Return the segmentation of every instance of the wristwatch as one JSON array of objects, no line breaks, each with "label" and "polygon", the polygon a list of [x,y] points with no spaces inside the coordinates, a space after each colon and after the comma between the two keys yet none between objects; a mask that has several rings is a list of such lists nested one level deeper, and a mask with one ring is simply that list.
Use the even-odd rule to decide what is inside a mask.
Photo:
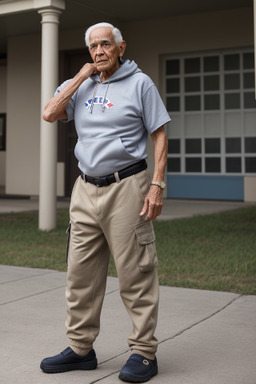
[{"label": "wristwatch", "polygon": [[160,188],[164,190],[166,188],[166,184],[162,181],[163,182],[153,182],[152,180],[151,185],[156,185],[160,187]]}]

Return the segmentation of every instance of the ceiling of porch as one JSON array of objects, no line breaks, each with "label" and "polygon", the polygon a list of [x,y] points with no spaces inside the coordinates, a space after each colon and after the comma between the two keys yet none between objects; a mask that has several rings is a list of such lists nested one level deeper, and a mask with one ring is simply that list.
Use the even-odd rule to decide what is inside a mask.
[{"label": "ceiling of porch", "polygon": [[[60,20],[60,29],[70,29],[83,27],[84,28],[97,22],[104,21],[115,23],[117,25],[130,21],[151,19],[186,14],[208,12],[227,9],[233,9],[243,7],[253,7],[253,0],[181,0],[132,0],[120,2],[120,0],[112,0],[107,2],[104,0],[97,0],[97,2],[78,0],[66,0],[66,9],[62,14]],[[7,37],[12,36],[36,33],[40,33],[41,26],[39,14],[35,11],[5,15],[0,15],[0,57],[5,57],[7,49]],[[1,8],[1,2],[6,2],[6,0],[0,2]]]}]

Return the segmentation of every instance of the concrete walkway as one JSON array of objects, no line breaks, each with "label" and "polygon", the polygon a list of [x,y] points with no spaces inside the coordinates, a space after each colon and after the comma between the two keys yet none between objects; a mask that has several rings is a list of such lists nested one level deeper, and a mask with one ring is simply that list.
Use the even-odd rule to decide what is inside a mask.
[{"label": "concrete walkway", "polygon": [[[64,332],[66,272],[5,266],[0,266],[0,311],[1,333],[0,354],[1,358],[0,373],[0,384],[110,384],[121,383],[117,373],[130,355],[126,341],[131,329],[131,323],[119,296],[118,282],[116,278],[109,277],[102,313],[101,331],[95,345],[99,366],[95,371],[77,371],[58,374],[45,374],[39,369],[40,361],[45,357],[58,353],[69,345]],[[237,294],[170,287],[160,287],[160,300],[159,321],[156,335],[160,342],[157,356],[159,363],[159,374],[150,381],[151,383],[168,384],[256,384],[256,296],[242,296]],[[196,214],[203,214],[238,208],[245,203],[231,203],[172,201],[165,201],[162,219],[184,217]],[[0,199],[0,212],[18,211],[37,208],[36,203],[29,200],[15,201]]]},{"label": "concrete walkway", "polygon": [[[42,358],[58,353],[67,346],[64,327],[65,313],[65,287],[66,273],[47,270],[0,266],[1,341],[0,346],[1,361],[0,376],[0,384],[90,384],[95,383],[110,384],[121,383],[118,377],[118,371],[129,356],[126,339],[131,330],[131,324],[119,296],[118,279],[109,277],[102,315],[102,325],[101,332],[95,344],[99,365],[95,371],[77,371],[58,374],[45,374],[40,370],[39,365]],[[161,287],[159,322],[157,330],[157,336],[160,342],[158,352],[159,374],[151,380],[152,384],[255,384],[256,372],[255,358],[256,354],[256,296],[241,296],[237,294],[168,287]]]},{"label": "concrete walkway", "polygon": [[[163,208],[162,213],[157,220],[168,220],[177,218],[181,218],[190,217],[196,215],[201,215],[236,209],[248,206],[255,205],[256,203],[251,203],[227,201],[187,200],[165,199]],[[21,199],[0,198],[0,213],[18,212],[29,211],[34,211],[39,209],[39,203],[37,198],[33,198],[31,199],[27,198]],[[57,201],[57,208],[69,208],[69,199],[61,199]]]}]

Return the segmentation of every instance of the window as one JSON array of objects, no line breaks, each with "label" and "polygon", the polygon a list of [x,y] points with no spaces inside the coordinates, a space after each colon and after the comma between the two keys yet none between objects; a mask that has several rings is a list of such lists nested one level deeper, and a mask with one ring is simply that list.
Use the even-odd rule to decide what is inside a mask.
[{"label": "window", "polygon": [[179,93],[180,89],[180,80],[179,78],[176,78],[172,79],[167,79],[166,84],[167,93]]},{"label": "window", "polygon": [[186,111],[200,111],[201,109],[201,99],[199,95],[197,96],[186,96],[185,99],[185,107]]},{"label": "window", "polygon": [[180,140],[178,139],[173,139],[171,140],[172,139],[168,140],[168,145],[169,153],[174,154],[179,154],[180,152]]},{"label": "window", "polygon": [[245,138],[245,153],[252,153],[256,154],[256,137],[249,137]]},{"label": "window", "polygon": [[214,158],[216,157],[211,157],[213,158],[205,158],[205,171],[208,173],[219,173],[221,169],[221,161],[220,157]]},{"label": "window", "polygon": [[167,110],[170,111],[177,112],[175,111],[180,111],[180,98],[178,97],[168,97],[167,100]]},{"label": "window", "polygon": [[207,57],[207,56],[203,58],[204,64],[204,72],[218,72],[219,70],[219,56],[213,56]]},{"label": "window", "polygon": [[201,139],[186,139],[185,142],[185,150],[186,154],[194,154],[201,153]]},{"label": "window", "polygon": [[239,138],[226,138],[226,153],[241,153],[241,139]]},{"label": "window", "polygon": [[180,60],[176,59],[178,60],[170,60],[166,61],[166,75],[179,75],[180,73]]},{"label": "window", "polygon": [[185,59],[185,72],[186,74],[195,73],[199,73],[200,71],[200,58],[188,58],[190,59]]},{"label": "window", "polygon": [[235,90],[240,89],[240,74],[225,74],[224,77],[224,89],[227,90]]},{"label": "window", "polygon": [[187,159],[186,157],[186,172],[189,173],[191,172],[196,173],[200,173],[202,169],[201,168],[201,158],[197,157],[198,158],[192,158],[188,157]]},{"label": "window", "polygon": [[246,172],[249,173],[256,173],[256,137],[247,137],[243,140],[245,140],[245,151],[246,155],[245,160],[245,164]]},{"label": "window", "polygon": [[220,153],[220,139],[218,138],[207,139],[206,137],[205,142],[205,153],[208,154]]},{"label": "window", "polygon": [[205,110],[219,110],[220,108],[220,95],[206,95],[205,94],[204,99]]},{"label": "window", "polygon": [[185,92],[200,92],[201,86],[201,81],[200,77],[187,77],[189,78],[185,78]]},{"label": "window", "polygon": [[254,55],[253,50],[242,50],[238,51],[213,52],[194,55],[187,55],[165,59],[165,79],[166,101],[167,108],[172,118],[172,122],[168,124],[168,134],[169,144],[167,172],[172,173],[219,174],[236,175],[256,173],[256,106],[254,86]]},{"label": "window", "polygon": [[180,158],[169,158],[168,160],[167,167],[167,171],[170,172],[179,172],[181,171],[180,164],[180,160],[181,162]]},{"label": "window", "polygon": [[246,172],[249,173],[256,173],[256,157],[246,157],[245,160],[246,165],[245,166],[246,168]]},{"label": "window", "polygon": [[239,157],[230,157],[226,158],[226,173],[241,173],[241,158]]}]

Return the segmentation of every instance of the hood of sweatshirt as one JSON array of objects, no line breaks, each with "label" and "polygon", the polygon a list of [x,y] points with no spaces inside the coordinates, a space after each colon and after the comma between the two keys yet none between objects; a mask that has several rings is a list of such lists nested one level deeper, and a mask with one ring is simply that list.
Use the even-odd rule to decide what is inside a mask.
[{"label": "hood of sweatshirt", "polygon": [[[138,66],[134,61],[126,60],[121,60],[120,58],[120,66],[113,74],[113,75],[103,82],[101,83],[107,85],[105,95],[103,99],[102,106],[102,112],[106,111],[105,110],[105,103],[107,99],[108,87],[109,89],[110,84],[129,77],[137,73],[141,73],[142,72],[138,67]],[[101,81],[100,75],[93,75],[89,78],[96,84],[95,87],[94,92],[92,96],[92,101],[90,106],[89,111],[91,114],[93,112],[94,100],[99,84]]]},{"label": "hood of sweatshirt", "polygon": [[[120,67],[113,73],[114,74],[102,83],[105,84],[110,83],[121,80],[130,76],[131,76],[136,73],[142,72],[138,67],[138,66],[134,61],[126,60],[120,60]],[[90,78],[95,82],[101,82],[100,75],[92,75]]]}]

